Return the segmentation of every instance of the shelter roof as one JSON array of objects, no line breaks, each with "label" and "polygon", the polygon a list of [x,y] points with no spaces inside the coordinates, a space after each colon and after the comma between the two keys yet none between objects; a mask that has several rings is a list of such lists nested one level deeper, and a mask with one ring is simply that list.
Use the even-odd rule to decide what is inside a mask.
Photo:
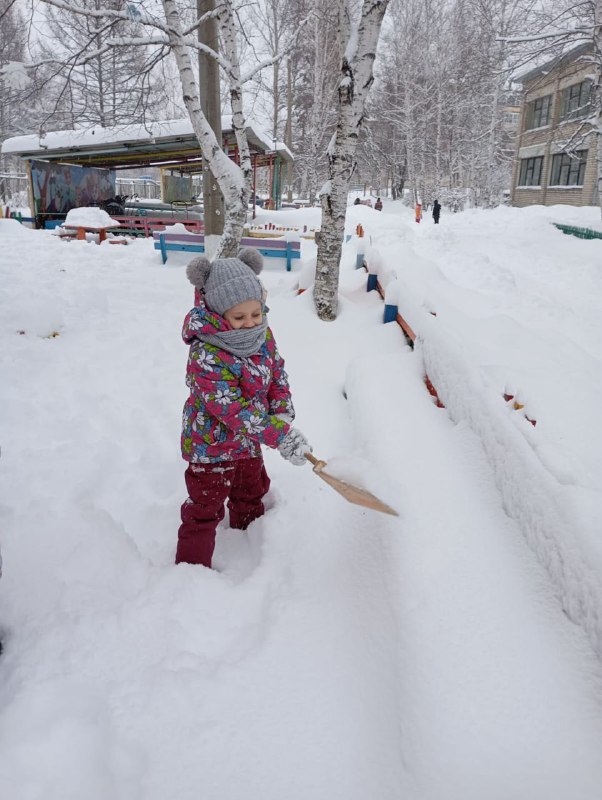
[{"label": "shelter roof", "polygon": [[[88,166],[115,168],[127,168],[145,166],[187,165],[190,169],[196,162],[199,166],[202,159],[200,147],[189,119],[180,119],[107,128],[97,127],[64,131],[52,131],[42,135],[32,134],[8,138],[2,144],[2,154],[24,158],[57,161]],[[289,149],[282,143],[276,141],[252,121],[248,123],[246,131],[252,155],[277,152],[285,162],[292,163],[293,157]],[[232,150],[236,144],[230,117],[222,117],[223,140]]]}]

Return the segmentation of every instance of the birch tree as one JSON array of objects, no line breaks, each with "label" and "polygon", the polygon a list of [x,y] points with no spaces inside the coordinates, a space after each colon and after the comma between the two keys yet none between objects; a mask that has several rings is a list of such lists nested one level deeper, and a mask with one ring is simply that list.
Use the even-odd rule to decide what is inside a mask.
[{"label": "birch tree", "polygon": [[366,103],[373,80],[373,70],[379,36],[389,0],[365,0],[361,3],[339,0],[338,11],[338,39],[340,51],[340,75],[337,98],[337,125],[328,148],[328,179],[320,192],[322,211],[321,230],[318,247],[314,300],[317,313],[322,320],[333,320],[337,317],[339,269],[346,213],[348,188],[356,167],[355,157],[360,129],[364,121]]}]

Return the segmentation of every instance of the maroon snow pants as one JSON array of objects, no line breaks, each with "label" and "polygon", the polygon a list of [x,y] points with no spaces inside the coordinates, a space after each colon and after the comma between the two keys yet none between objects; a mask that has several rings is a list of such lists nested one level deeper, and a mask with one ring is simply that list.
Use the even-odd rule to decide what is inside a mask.
[{"label": "maroon snow pants", "polygon": [[228,500],[230,527],[245,530],[252,521],[262,516],[265,510],[262,499],[269,489],[270,483],[262,457],[207,464],[189,464],[185,474],[185,480],[189,496],[181,508],[181,525],[178,532],[176,563],[185,562],[210,567],[215,544],[216,528],[225,515],[224,502]]}]

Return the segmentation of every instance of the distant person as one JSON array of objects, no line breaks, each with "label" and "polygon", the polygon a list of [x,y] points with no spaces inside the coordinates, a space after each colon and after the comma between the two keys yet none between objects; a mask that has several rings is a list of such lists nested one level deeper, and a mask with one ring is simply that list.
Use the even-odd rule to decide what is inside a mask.
[{"label": "distant person", "polygon": [[438,224],[439,222],[440,215],[441,211],[441,206],[438,200],[436,198],[433,205],[432,215],[435,224]]},{"label": "distant person", "polygon": [[382,210],[383,205],[380,197],[377,197],[377,199],[374,206],[375,210],[380,211]]},{"label": "distant person", "polygon": [[203,255],[190,262],[187,269],[188,278],[195,287],[195,306],[185,317],[182,338],[190,346],[186,380],[190,393],[184,407],[181,441],[182,455],[188,465],[185,475],[188,497],[181,508],[181,525],[178,532],[176,563],[183,562],[211,567],[218,523],[224,518],[227,500],[230,528],[245,530],[251,522],[264,514],[263,498],[270,486],[261,451],[262,444],[276,450],[294,465],[306,464],[305,453],[312,452],[307,439],[292,423],[295,415],[286,372],[266,316],[264,289],[257,276],[263,267],[262,255],[254,248],[242,248],[238,258],[217,259],[211,263]]}]

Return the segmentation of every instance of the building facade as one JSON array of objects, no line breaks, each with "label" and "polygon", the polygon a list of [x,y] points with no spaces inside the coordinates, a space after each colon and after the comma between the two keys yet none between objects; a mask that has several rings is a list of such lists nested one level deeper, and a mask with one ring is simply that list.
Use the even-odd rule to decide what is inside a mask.
[{"label": "building facade", "polygon": [[588,56],[591,51],[590,45],[584,45],[522,76],[523,96],[515,162],[513,169],[511,204],[520,207],[536,204],[548,205],[565,204],[578,206],[598,204],[597,179],[597,143],[595,134],[588,134],[592,127],[587,121],[592,112],[591,97],[591,82],[592,63]]}]

